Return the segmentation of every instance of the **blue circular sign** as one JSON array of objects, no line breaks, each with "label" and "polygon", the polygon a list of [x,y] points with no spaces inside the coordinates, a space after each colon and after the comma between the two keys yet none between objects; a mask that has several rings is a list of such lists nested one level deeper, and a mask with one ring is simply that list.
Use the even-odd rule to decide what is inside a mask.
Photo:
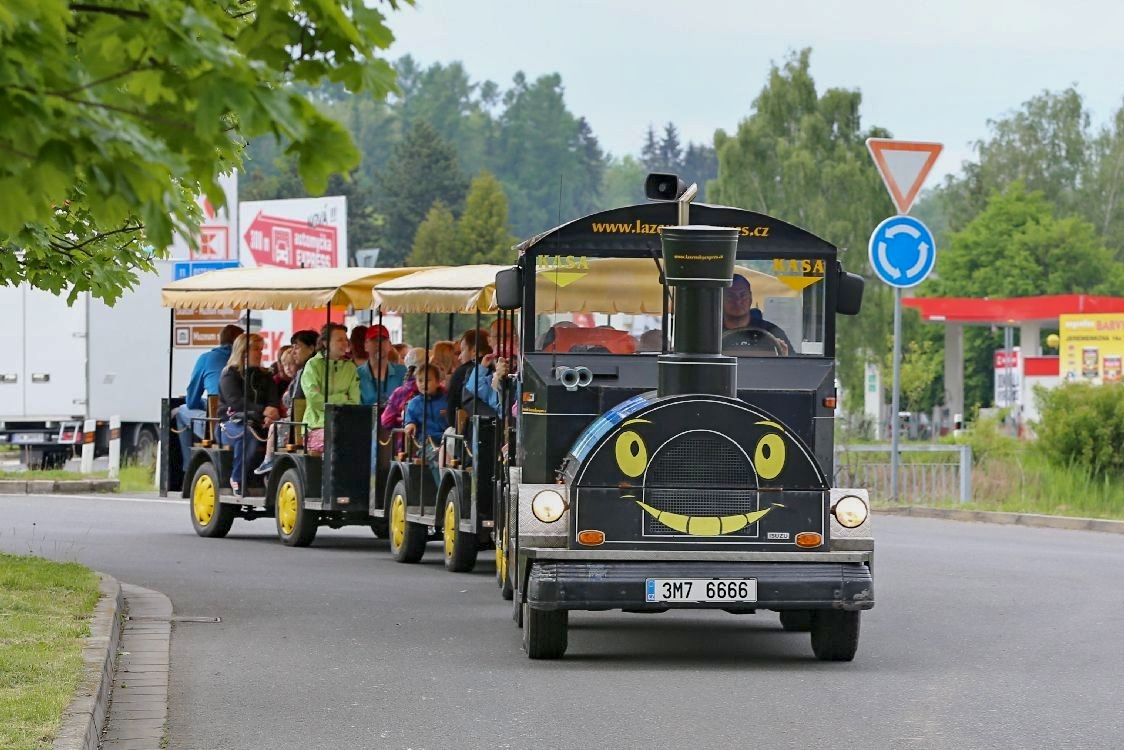
[{"label": "blue circular sign", "polygon": [[904,215],[889,217],[879,224],[871,235],[869,243],[869,256],[871,268],[880,279],[889,285],[901,288],[913,287],[922,282],[931,272],[935,264],[935,242],[931,232],[920,220]]}]

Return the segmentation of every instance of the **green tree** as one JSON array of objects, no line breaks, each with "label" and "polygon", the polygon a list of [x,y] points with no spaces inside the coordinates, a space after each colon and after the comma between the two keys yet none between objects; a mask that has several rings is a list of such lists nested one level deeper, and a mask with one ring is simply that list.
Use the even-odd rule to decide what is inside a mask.
[{"label": "green tree", "polygon": [[[755,210],[798,225],[850,251],[841,256],[846,269],[871,278],[865,251],[869,233],[894,210],[864,144],[867,137],[889,137],[883,128],[861,128],[861,92],[830,88],[820,95],[809,72],[811,49],[805,49],[791,55],[782,67],[772,66],[768,82],[753,103],[752,113],[740,123],[734,136],[717,130],[714,144],[718,158],[718,177],[707,186],[708,201]],[[893,298],[885,284],[868,282],[861,315],[856,318],[839,317],[839,374],[845,388],[854,393],[862,392],[863,359],[850,353],[868,351],[871,343],[889,340]],[[874,361],[882,361],[884,350],[869,352]]]},{"label": "green tree", "polygon": [[380,209],[385,222],[383,228],[383,245],[379,263],[387,267],[401,265],[411,250],[418,227],[433,204],[439,200],[455,213],[463,206],[467,184],[458,166],[457,153],[424,121],[416,121],[394,150],[385,170],[378,175]]},{"label": "green tree", "polygon": [[604,169],[604,155],[587,122],[573,115],[565,105],[561,80],[559,74],[543,75],[531,84],[522,72],[515,74],[512,87],[504,93],[504,107],[490,160],[492,169],[502,183],[511,203],[511,213],[516,234],[526,237],[565,221],[591,213],[598,204],[597,192]]},{"label": "green tree", "polygon": [[641,203],[645,200],[644,187],[644,180],[648,171],[641,162],[631,155],[627,155],[619,159],[610,160],[604,171],[600,190],[599,210],[605,210],[620,206]]},{"label": "green tree", "polygon": [[1013,297],[1049,294],[1119,294],[1124,291],[1124,276],[1091,224],[1078,217],[1057,218],[1052,206],[1040,191],[1029,192],[1021,181],[1015,181],[1006,191],[992,195],[984,211],[961,230],[950,235],[948,244],[938,252],[934,279],[924,289],[927,296],[985,297]]},{"label": "green tree", "polygon": [[[324,191],[330,174],[356,166],[359,154],[343,126],[323,114],[295,84],[328,82],[381,98],[395,85],[392,68],[373,54],[393,41],[382,10],[360,0],[291,0],[275,3],[228,0],[165,0],[131,5],[70,3],[65,0],[18,0],[0,10],[0,193],[22,199],[0,201],[0,284],[27,283],[57,293],[70,285],[72,299],[85,290],[111,303],[162,255],[176,232],[192,238],[200,220],[194,199],[200,189],[216,205],[224,201],[217,176],[241,165],[244,140],[266,133],[285,140],[287,151],[297,157],[299,174],[312,192]],[[383,3],[397,9],[398,0]]]},{"label": "green tree", "polygon": [[456,220],[453,213],[446,204],[439,200],[432,205],[425,218],[418,227],[406,265],[411,266],[454,265],[460,263]]},{"label": "green tree", "polygon": [[458,262],[466,264],[513,263],[517,260],[512,248],[516,241],[509,229],[507,200],[500,182],[491,173],[484,171],[474,178],[469,188],[464,213],[457,224]]}]

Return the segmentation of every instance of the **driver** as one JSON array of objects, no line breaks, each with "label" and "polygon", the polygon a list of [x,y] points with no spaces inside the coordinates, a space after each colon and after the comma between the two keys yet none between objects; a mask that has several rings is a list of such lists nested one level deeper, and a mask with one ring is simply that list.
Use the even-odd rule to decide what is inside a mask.
[{"label": "driver", "polygon": [[751,286],[747,278],[735,272],[731,286],[723,288],[723,331],[739,330],[748,328],[760,330],[776,340],[776,348],[781,356],[787,356],[791,350],[791,344],[782,328],[764,319],[759,309],[753,308],[753,298]]}]

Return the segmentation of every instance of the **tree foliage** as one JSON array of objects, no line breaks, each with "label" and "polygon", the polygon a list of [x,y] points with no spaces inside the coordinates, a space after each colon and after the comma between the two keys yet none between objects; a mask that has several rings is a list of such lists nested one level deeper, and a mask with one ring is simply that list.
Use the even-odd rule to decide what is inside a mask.
[{"label": "tree foliage", "polygon": [[411,250],[417,229],[434,203],[440,201],[456,214],[463,207],[467,183],[459,168],[456,151],[425,121],[420,119],[412,125],[401,142],[396,146],[386,167],[378,176],[380,209],[385,221],[380,266],[401,266]]},{"label": "tree foliage", "polygon": [[[886,137],[890,134],[881,128],[862,129],[860,111],[863,96],[856,90],[829,89],[819,95],[809,69],[811,49],[792,54],[782,67],[772,66],[768,82],[753,103],[753,112],[741,122],[733,137],[719,130],[714,138],[719,167],[717,179],[708,184],[708,201],[759,211],[800,226],[850,251],[842,255],[845,268],[871,278],[864,251],[870,231],[894,210],[866,149],[867,137]],[[884,284],[868,282],[862,314],[856,319],[839,318],[840,377],[848,391],[860,393],[864,358],[847,354],[868,351],[872,342],[888,341],[893,299]],[[868,353],[876,361],[883,359],[883,350]]]},{"label": "tree foliage", "polygon": [[446,204],[438,200],[433,205],[419,226],[406,265],[413,266],[448,265],[457,263],[455,259],[458,254],[457,226],[455,216]]},{"label": "tree foliage", "polygon": [[466,200],[465,210],[457,225],[457,233],[459,262],[467,264],[503,264],[514,263],[517,259],[511,250],[516,240],[509,230],[508,203],[501,184],[491,173],[483,171],[471,183]]},{"label": "tree foliage", "polygon": [[318,109],[293,83],[328,81],[349,91],[383,97],[394,85],[393,69],[372,54],[393,41],[382,11],[361,0],[292,0],[250,3],[239,0],[165,0],[136,4],[81,4],[58,0],[14,0],[0,9],[0,194],[22,198],[0,202],[0,283],[26,283],[58,293],[70,285],[72,299],[85,290],[110,302],[135,281],[137,271],[152,268],[152,254],[161,255],[176,233],[191,238],[200,220],[194,201],[200,189],[216,206],[224,202],[217,176],[240,166],[245,139],[265,134],[284,140],[302,179],[314,193],[325,189],[330,174],[356,166],[360,156],[345,128]]}]

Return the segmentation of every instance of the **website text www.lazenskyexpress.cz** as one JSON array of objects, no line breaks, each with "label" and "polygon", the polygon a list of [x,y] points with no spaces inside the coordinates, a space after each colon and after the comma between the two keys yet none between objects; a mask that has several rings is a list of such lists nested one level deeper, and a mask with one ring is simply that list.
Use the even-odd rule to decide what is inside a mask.
[{"label": "website text www.lazenskyexpress.cz", "polygon": [[[638,219],[634,222],[623,223],[603,222],[591,222],[592,233],[646,234],[657,234],[666,226],[673,226],[675,225],[644,223]],[[732,227],[739,229],[741,236],[748,236],[765,238],[769,236],[769,226],[758,226],[754,227],[744,226]]]}]

